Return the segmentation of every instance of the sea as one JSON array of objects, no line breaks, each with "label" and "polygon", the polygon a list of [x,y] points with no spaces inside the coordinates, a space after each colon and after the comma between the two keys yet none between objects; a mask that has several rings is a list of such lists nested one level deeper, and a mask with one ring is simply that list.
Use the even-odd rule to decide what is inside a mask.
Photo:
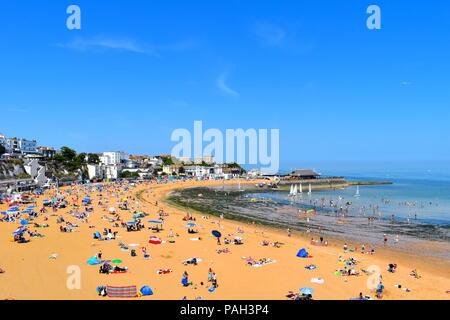
[{"label": "sea", "polygon": [[[355,197],[357,186],[331,190],[317,190],[307,195],[308,186],[303,186],[303,194],[295,197],[289,196],[289,191],[278,191],[270,189],[258,189],[253,185],[233,186],[220,186],[208,188],[199,188],[177,191],[171,197],[175,204],[216,215],[222,214],[227,218],[250,221],[274,226],[278,228],[287,228],[317,235],[328,236],[382,247],[385,234],[389,239],[389,244],[409,251],[426,250],[429,255],[450,259],[450,168],[447,162],[399,163],[325,163],[314,162],[314,164],[301,163],[285,168],[286,173],[296,169],[314,169],[323,176],[343,176],[350,181],[392,182],[390,184],[359,186],[359,197]],[[315,213],[307,216],[299,213],[314,209]],[[330,201],[334,202],[336,206],[330,207]]]},{"label": "sea", "polygon": [[[369,215],[374,212],[368,208],[377,206],[376,215],[391,219],[393,214],[396,219],[407,221],[408,217],[412,220],[416,220],[425,223],[445,225],[450,224],[450,162],[405,162],[401,163],[389,162],[360,163],[356,162],[330,163],[323,163],[315,164],[315,169],[324,176],[343,176],[350,181],[391,182],[391,184],[359,186],[359,197],[355,197],[357,186],[334,190],[326,190],[313,192],[312,196],[297,197],[296,201],[309,204],[311,199],[315,200],[324,199],[342,203],[349,201],[353,203],[348,211],[353,214],[364,214]],[[287,199],[287,193],[270,193],[266,195],[276,199]],[[366,208],[365,212],[361,212],[362,207]],[[305,191],[307,186],[303,186]]]}]

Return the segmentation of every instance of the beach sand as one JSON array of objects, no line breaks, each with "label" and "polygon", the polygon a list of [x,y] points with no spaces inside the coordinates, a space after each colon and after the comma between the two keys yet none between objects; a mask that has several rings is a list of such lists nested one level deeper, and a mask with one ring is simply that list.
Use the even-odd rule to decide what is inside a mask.
[{"label": "beach sand", "polygon": [[[32,238],[30,243],[20,244],[9,241],[19,224],[0,222],[0,267],[7,272],[0,275],[0,299],[111,299],[97,295],[96,287],[102,285],[122,286],[135,285],[139,288],[145,285],[149,285],[155,294],[135,299],[160,300],[164,299],[179,300],[186,296],[190,300],[200,296],[203,300],[220,299],[255,300],[284,299],[289,290],[297,292],[300,287],[312,287],[315,291],[313,299],[347,299],[355,297],[360,293],[374,297],[373,290],[368,289],[367,281],[378,277],[365,275],[345,277],[334,275],[335,270],[343,267],[338,261],[338,256],[352,257],[360,261],[356,269],[367,269],[371,266],[379,266],[385,287],[384,299],[450,299],[450,268],[450,260],[414,255],[389,248],[377,248],[374,255],[353,252],[343,253],[343,240],[327,239],[330,245],[326,247],[314,246],[310,244],[311,235],[295,233],[289,238],[286,231],[212,217],[202,220],[201,215],[191,212],[196,219],[196,223],[204,227],[197,235],[188,234],[182,219],[187,213],[183,210],[171,207],[162,200],[173,189],[222,184],[222,181],[190,181],[164,184],[141,184],[123,196],[141,194],[142,200],[138,203],[149,216],[142,219],[147,227],[152,225],[147,220],[158,220],[157,210],[162,209],[170,214],[165,219],[164,230],[156,234],[146,229],[139,232],[127,232],[122,228],[112,228],[112,223],[100,218],[109,212],[97,205],[98,193],[91,193],[94,209],[87,224],[77,221],[67,213],[71,208],[59,209],[56,214],[65,216],[66,220],[79,225],[73,233],[61,233],[55,215],[48,218],[49,228],[36,228],[45,238]],[[120,259],[129,269],[129,273],[105,275],[98,272],[99,266],[92,266],[85,263],[101,249],[104,259]],[[237,226],[243,227],[243,245],[217,245],[216,239],[211,236],[211,230],[219,230],[225,237],[229,234],[237,235]],[[69,266],[78,266],[81,271],[81,289],[68,290],[67,281],[70,275],[67,271]],[[94,240],[92,234],[96,231],[102,232],[104,227],[119,231],[117,240],[107,241]],[[248,266],[242,257],[271,258],[277,262],[259,267]],[[148,244],[149,237],[155,235],[167,241],[170,229],[179,234],[174,243]],[[209,267],[213,269],[217,276],[219,287],[211,294],[206,287]],[[118,239],[127,244],[141,244],[135,248],[139,256],[131,257],[128,251],[119,250]],[[197,266],[185,266],[180,262],[191,257],[202,258]],[[189,272],[189,281],[194,282],[194,286],[182,287],[181,280],[183,271]],[[296,257],[297,251],[304,247],[314,257],[305,259]],[[261,240],[284,242],[281,248],[260,245]],[[144,261],[140,247],[147,246],[151,259]],[[124,221],[131,221],[131,211],[119,211]],[[388,263],[397,263],[397,273],[387,273]],[[422,277],[418,280],[409,275],[412,269],[417,269]],[[173,273],[158,275],[157,269],[171,268]],[[324,278],[324,284],[311,283],[311,278]],[[32,222],[44,223],[44,216],[53,214],[51,210],[46,214]],[[303,267],[309,264],[317,265],[317,270],[308,270]],[[215,250],[229,248],[232,252],[218,254]],[[406,292],[395,287],[398,283],[412,291]],[[37,199],[40,208],[42,198],[48,200],[48,194]],[[57,259],[49,259],[50,254],[58,254]],[[109,206],[116,202],[118,198],[111,198]],[[5,211],[7,205],[0,205],[0,211]],[[350,248],[362,244],[348,243]],[[196,237],[202,237],[200,241],[189,240]],[[158,200],[158,208],[153,204]],[[217,225],[220,220],[221,229]]]}]

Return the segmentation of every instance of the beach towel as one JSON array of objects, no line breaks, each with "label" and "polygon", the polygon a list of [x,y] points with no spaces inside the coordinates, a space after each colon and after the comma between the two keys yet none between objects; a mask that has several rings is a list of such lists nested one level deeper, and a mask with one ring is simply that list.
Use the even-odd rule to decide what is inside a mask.
[{"label": "beach towel", "polygon": [[214,292],[216,288],[215,287],[213,287],[207,290],[210,292]]},{"label": "beach towel", "polygon": [[104,263],[104,261],[101,261],[99,260],[95,257],[91,257],[87,262],[87,264],[92,265],[96,265]]},{"label": "beach towel", "polygon": [[162,242],[162,240],[156,237],[151,237],[149,241],[149,243],[154,244],[161,244]]},{"label": "beach towel", "polygon": [[309,266],[305,266],[305,269],[314,270],[318,268],[314,265],[307,265]]},{"label": "beach towel", "polygon": [[106,289],[107,296],[113,298],[132,298],[137,297],[137,287],[135,286],[129,286],[119,287],[107,286]]},{"label": "beach towel", "polygon": [[155,273],[160,274],[167,274],[172,272],[172,270],[170,269],[160,269]]}]

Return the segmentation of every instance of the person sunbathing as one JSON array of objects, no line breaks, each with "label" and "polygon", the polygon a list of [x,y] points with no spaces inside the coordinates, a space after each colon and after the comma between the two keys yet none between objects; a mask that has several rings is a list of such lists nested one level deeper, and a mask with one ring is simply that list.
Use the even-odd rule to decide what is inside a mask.
[{"label": "person sunbathing", "polygon": [[416,269],[415,269],[411,271],[410,276],[415,277],[413,278],[419,279],[421,277],[418,273]]},{"label": "person sunbathing", "polygon": [[282,243],[280,243],[276,241],[276,243],[275,241],[272,245],[276,248],[281,248]]},{"label": "person sunbathing", "polygon": [[197,262],[197,258],[194,257],[194,258],[189,259],[184,261],[183,264],[186,265],[191,264],[195,265],[199,264]]},{"label": "person sunbathing", "polygon": [[127,269],[129,268],[125,267],[122,268],[118,266],[114,266],[110,271],[111,273],[116,272],[126,272],[129,270]]}]

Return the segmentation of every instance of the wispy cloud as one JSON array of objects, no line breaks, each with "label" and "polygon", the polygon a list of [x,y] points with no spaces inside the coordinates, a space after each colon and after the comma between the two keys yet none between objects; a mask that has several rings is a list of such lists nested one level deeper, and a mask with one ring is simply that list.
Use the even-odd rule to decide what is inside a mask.
[{"label": "wispy cloud", "polygon": [[401,85],[405,86],[409,86],[414,84],[411,82],[401,82]]},{"label": "wispy cloud", "polygon": [[20,113],[24,113],[28,112],[28,110],[24,108],[18,107],[8,107],[7,106],[6,111],[11,112]]},{"label": "wispy cloud", "polygon": [[261,22],[257,22],[252,28],[252,32],[258,37],[262,44],[270,46],[276,46],[280,45],[284,41],[286,37],[286,33],[283,28],[282,28],[277,25],[271,23]]},{"label": "wispy cloud", "polygon": [[239,97],[240,95],[238,92],[232,89],[228,86],[226,82],[228,77],[228,73],[226,72],[222,72],[218,77],[216,81],[217,86],[220,90],[228,95],[236,97]]},{"label": "wispy cloud", "polygon": [[79,51],[89,51],[112,50],[128,51],[131,52],[140,53],[153,54],[154,52],[153,48],[144,46],[140,44],[133,40],[127,39],[123,39],[101,38],[99,37],[90,39],[78,37],[66,43],[58,44],[58,46],[67,48]]},{"label": "wispy cloud", "polygon": [[174,51],[183,51],[191,49],[196,44],[191,40],[186,40],[169,44],[161,45],[153,45],[142,43],[132,39],[122,38],[101,37],[87,38],[77,37],[66,43],[59,43],[58,46],[79,51],[101,51],[110,50],[131,52],[136,53],[153,55],[157,56],[161,52]]}]

